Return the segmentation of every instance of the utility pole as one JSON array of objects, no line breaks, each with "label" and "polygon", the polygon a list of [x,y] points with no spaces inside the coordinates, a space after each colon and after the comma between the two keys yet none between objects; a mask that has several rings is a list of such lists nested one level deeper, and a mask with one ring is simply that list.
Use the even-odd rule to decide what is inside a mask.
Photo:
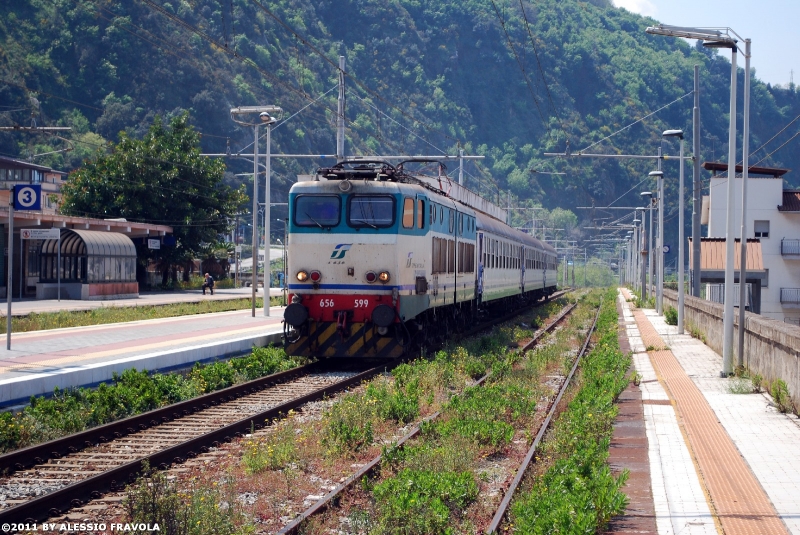
[{"label": "utility pole", "polygon": [[699,79],[699,65],[694,65],[694,97],[693,120],[693,150],[694,154],[693,193],[692,230],[692,295],[699,298],[701,285],[701,206],[702,200],[701,196],[702,184],[700,157],[700,121],[699,94],[700,90]]},{"label": "utility pole", "polygon": [[459,168],[458,183],[463,186],[463,178],[464,156],[464,151],[460,147],[459,152]]},{"label": "utility pole", "polygon": [[337,152],[336,157],[338,162],[345,160],[344,143],[345,139],[345,107],[346,103],[345,86],[345,56],[339,56],[339,71],[338,75],[339,81],[339,91],[337,117]]}]

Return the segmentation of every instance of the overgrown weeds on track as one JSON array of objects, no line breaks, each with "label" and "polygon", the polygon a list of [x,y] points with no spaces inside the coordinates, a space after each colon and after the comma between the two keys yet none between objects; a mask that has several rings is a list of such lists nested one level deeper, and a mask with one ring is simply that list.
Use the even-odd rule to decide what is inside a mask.
[{"label": "overgrown weeds on track", "polygon": [[622,354],[619,348],[616,329],[617,319],[612,292],[608,292],[605,297],[597,328],[598,342],[584,361],[580,369],[579,388],[565,410],[556,421],[537,459],[538,475],[512,506],[512,522],[516,533],[530,534],[549,533],[595,533],[605,525],[613,515],[623,512],[627,504],[627,498],[620,490],[628,478],[627,470],[614,478],[607,463],[609,445],[617,410],[614,401],[626,386],[625,373],[630,364],[630,357]]},{"label": "overgrown weeds on track", "polygon": [[298,366],[305,360],[286,356],[280,347],[254,348],[250,355],[202,365],[196,364],[188,374],[170,373],[149,374],[144,370],[129,369],[120,374],[115,374],[110,384],[102,383],[96,388],[56,389],[52,397],[31,397],[30,405],[14,415],[9,412],[0,413],[0,451],[6,452],[81,431],[227,387]]},{"label": "overgrown weeds on track", "polygon": [[195,485],[187,489],[182,489],[164,473],[151,469],[145,462],[142,475],[128,489],[124,503],[127,519],[130,523],[158,524],[160,533],[167,535],[249,535],[255,532],[254,526],[246,524],[242,506],[232,481],[227,479],[213,486]]}]

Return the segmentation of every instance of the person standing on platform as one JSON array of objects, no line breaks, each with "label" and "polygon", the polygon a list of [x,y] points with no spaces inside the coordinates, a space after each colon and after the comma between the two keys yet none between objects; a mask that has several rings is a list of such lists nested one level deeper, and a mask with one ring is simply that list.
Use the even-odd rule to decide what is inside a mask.
[{"label": "person standing on platform", "polygon": [[206,293],[206,288],[210,289],[210,292],[212,296],[214,292],[214,280],[212,276],[208,273],[205,273],[205,281],[202,286],[203,295],[207,294]]}]

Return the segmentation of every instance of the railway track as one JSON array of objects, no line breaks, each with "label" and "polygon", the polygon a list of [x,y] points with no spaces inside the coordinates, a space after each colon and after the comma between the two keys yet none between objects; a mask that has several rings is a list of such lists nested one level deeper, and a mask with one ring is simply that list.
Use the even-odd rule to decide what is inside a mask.
[{"label": "railway track", "polygon": [[[355,485],[361,482],[364,477],[369,475],[381,465],[382,456],[378,455],[304,511],[293,520],[276,533],[280,535],[294,535],[299,533],[308,519],[325,511],[334,504],[343,493]],[[501,505],[502,514],[499,510],[495,517],[502,519],[509,504],[514,491],[521,480],[525,470],[530,462],[534,452],[546,430],[558,404],[567,388],[583,354],[586,350],[597,320],[597,315],[591,328],[587,333],[585,342],[577,357],[569,375],[560,387],[558,395],[551,401],[548,414],[529,452],[518,471],[513,483]],[[567,305],[545,328],[538,331],[534,337],[519,350],[523,353],[536,346],[543,336],[551,332],[576,308],[576,304]],[[395,447],[401,448],[410,440],[419,435],[422,424],[438,418],[441,413],[437,411],[423,420],[396,442]],[[472,386],[482,386],[489,376],[488,374],[475,381]],[[492,322],[495,324],[505,320]]]},{"label": "railway track", "polygon": [[14,498],[5,500],[6,507],[0,510],[0,524],[29,524],[55,516],[119,488],[134,480],[141,470],[143,461],[160,468],[183,462],[220,444],[264,426],[267,422],[307,403],[334,394],[393,367],[400,361],[386,361],[369,365],[363,362],[333,363],[326,361],[280,373],[49,442],[0,456],[0,471],[5,475],[0,482],[0,493]]},{"label": "railway track", "polygon": [[[399,364],[401,360],[368,362],[363,359],[329,359],[225,389],[172,405],[0,456],[0,525],[30,524],[56,517],[111,492],[123,488],[141,473],[143,462],[162,470],[207,452],[212,448],[267,425],[269,421],[305,404],[344,390]],[[462,336],[474,334],[511,318],[542,303],[538,303],[483,323]],[[551,331],[572,309],[573,305],[546,328]],[[572,290],[565,290],[552,295],[551,299],[559,298]]]}]

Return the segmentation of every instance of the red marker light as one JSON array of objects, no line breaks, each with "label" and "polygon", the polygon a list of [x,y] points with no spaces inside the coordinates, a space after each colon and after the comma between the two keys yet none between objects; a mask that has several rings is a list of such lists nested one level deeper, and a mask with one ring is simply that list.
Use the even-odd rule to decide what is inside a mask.
[{"label": "red marker light", "polygon": [[321,274],[320,272],[315,270],[310,273],[310,279],[314,282],[318,282],[321,278]]},{"label": "red marker light", "polygon": [[377,280],[377,276],[375,272],[370,271],[365,274],[365,278],[368,283],[373,283]]}]

